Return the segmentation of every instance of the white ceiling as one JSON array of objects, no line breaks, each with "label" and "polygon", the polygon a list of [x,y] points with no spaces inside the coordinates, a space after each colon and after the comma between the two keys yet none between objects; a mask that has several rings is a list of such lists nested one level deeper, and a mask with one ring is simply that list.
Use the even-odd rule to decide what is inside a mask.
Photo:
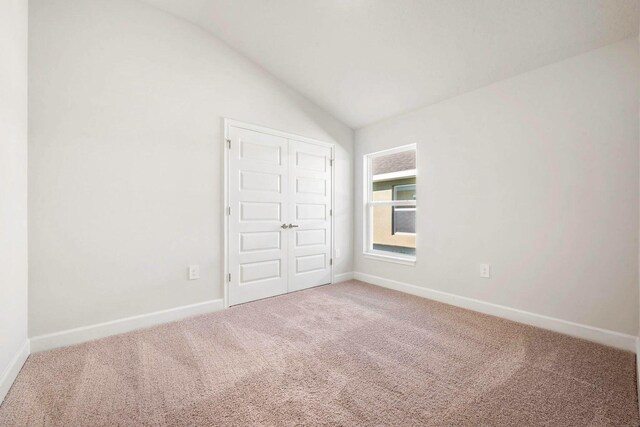
[{"label": "white ceiling", "polygon": [[352,127],[357,128],[385,118],[409,111],[578,54],[638,34],[640,4],[638,0],[225,0],[143,0],[149,3],[201,26]]}]

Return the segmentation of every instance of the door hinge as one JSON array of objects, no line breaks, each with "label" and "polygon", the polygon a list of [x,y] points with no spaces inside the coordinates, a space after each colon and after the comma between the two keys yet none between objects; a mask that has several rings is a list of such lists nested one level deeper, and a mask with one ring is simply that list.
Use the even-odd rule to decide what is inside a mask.
[{"label": "door hinge", "polygon": [[231,213],[231,208],[229,205],[227,208],[227,213],[230,217]]},{"label": "door hinge", "polygon": [[330,265],[333,265],[333,260],[331,257],[330,261]]},{"label": "door hinge", "polygon": [[231,275],[229,272],[228,277],[228,282],[231,282]]},{"label": "door hinge", "polygon": [[334,210],[330,209],[329,214],[331,217],[333,215],[333,211]]},{"label": "door hinge", "polygon": [[330,166],[333,166],[334,162],[334,159],[330,159]]},{"label": "door hinge", "polygon": [[226,139],[227,144],[229,149],[231,148],[231,139]]}]

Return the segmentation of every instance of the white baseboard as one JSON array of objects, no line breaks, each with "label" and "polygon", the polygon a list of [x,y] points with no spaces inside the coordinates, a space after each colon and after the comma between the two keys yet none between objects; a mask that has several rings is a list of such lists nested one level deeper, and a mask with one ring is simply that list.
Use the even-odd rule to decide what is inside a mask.
[{"label": "white baseboard", "polygon": [[3,401],[28,357],[30,353],[30,343],[27,339],[23,345],[15,355],[9,365],[5,370],[0,377],[0,404]]},{"label": "white baseboard", "polygon": [[354,272],[349,272],[345,273],[337,274],[334,277],[334,282],[332,283],[338,283],[346,281],[351,280],[354,278]]},{"label": "white baseboard", "polygon": [[355,272],[353,278],[372,284],[437,301],[491,315],[530,325],[617,348],[633,352],[637,351],[637,337],[626,334],[568,321],[487,302],[418,286],[359,272]]},{"label": "white baseboard", "polygon": [[81,343],[118,334],[179,320],[189,317],[221,310],[225,307],[222,298],[204,302],[150,313],[82,327],[62,331],[30,338],[32,353]]}]

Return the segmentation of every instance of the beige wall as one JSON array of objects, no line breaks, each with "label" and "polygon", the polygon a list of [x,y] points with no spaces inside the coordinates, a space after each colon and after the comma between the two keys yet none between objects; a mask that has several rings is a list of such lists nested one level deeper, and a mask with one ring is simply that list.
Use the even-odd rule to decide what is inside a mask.
[{"label": "beige wall", "polygon": [[[353,131],[327,114],[201,29],[135,0],[33,0],[30,9],[30,212],[30,334],[38,335],[220,298],[223,294],[223,116],[336,143],[336,182],[336,247],[341,256],[334,262],[336,274],[352,271],[352,223],[353,219],[352,168]],[[188,281],[186,277],[188,264],[200,264],[201,280]]]},{"label": "beige wall", "polygon": [[[634,335],[638,334],[638,242],[639,198],[638,90],[640,66],[638,40],[634,37],[419,110],[356,131],[356,177],[362,177],[362,155],[405,144],[418,143],[418,172],[417,261],[415,267],[388,263],[365,258],[358,249],[355,258],[356,271],[592,326]],[[358,204],[356,215],[356,248],[362,247],[362,208]],[[492,276],[489,280],[478,277],[480,262],[491,263]],[[362,184],[355,186],[357,200],[362,200]]]},{"label": "beige wall", "polygon": [[28,4],[26,0],[0,0],[0,404],[20,366],[12,370],[14,359],[27,342],[27,26]]}]

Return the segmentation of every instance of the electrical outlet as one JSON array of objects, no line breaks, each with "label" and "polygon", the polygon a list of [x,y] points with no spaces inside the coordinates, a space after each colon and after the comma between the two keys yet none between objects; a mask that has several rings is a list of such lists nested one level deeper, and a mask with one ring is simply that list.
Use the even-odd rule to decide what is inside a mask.
[{"label": "electrical outlet", "polygon": [[481,263],[480,266],[480,277],[483,278],[490,278],[491,276],[491,270],[490,265],[485,263]]},{"label": "electrical outlet", "polygon": [[189,265],[188,268],[188,279],[191,280],[196,280],[200,278],[200,272],[199,265]]}]

